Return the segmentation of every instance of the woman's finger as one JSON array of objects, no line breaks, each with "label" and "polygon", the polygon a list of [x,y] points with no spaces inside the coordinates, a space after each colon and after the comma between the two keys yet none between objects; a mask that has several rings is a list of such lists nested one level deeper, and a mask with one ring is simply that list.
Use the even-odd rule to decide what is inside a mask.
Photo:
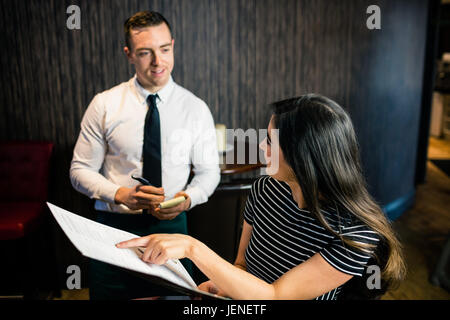
[{"label": "woman's finger", "polygon": [[153,252],[153,248],[150,243],[149,243],[141,259],[144,261],[148,262],[152,261],[150,259],[150,257]]},{"label": "woman's finger", "polygon": [[143,246],[147,246],[147,245],[149,241],[149,237],[147,235],[146,237],[136,238],[121,242],[116,244],[116,247],[121,248],[129,248]]},{"label": "woman's finger", "polygon": [[161,244],[155,244],[152,251],[150,256],[149,257],[149,262],[154,263],[155,263],[156,259],[161,253],[162,249]]},{"label": "woman's finger", "polygon": [[160,265],[161,265],[167,262],[168,258],[170,257],[170,253],[169,253],[168,249],[165,248],[161,250],[158,255],[154,258],[153,263]]}]

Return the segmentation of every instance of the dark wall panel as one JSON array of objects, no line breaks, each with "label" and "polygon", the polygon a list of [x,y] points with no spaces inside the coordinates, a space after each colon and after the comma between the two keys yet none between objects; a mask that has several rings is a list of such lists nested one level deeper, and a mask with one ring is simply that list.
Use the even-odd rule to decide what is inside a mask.
[{"label": "dark wall panel", "polygon": [[[224,123],[230,128],[266,128],[270,115],[266,105],[272,101],[310,92],[321,93],[334,99],[348,110],[353,118],[361,146],[363,163],[371,194],[384,205],[413,191],[426,32],[427,1],[414,0],[378,1],[354,0],[154,0],[85,0],[0,0],[0,30],[3,47],[0,63],[0,139],[50,140],[56,143],[50,200],[70,210],[90,215],[92,201],[72,190],[68,170],[83,113],[95,94],[130,78],[134,73],[123,52],[123,21],[136,11],[150,9],[162,12],[171,22],[175,39],[175,57],[174,80],[207,101],[216,122]],[[81,7],[81,30],[67,30],[66,25],[66,7],[75,3]],[[366,7],[376,3],[381,9],[381,30],[367,30],[366,25]],[[64,266],[77,259],[62,246],[57,247]]]}]

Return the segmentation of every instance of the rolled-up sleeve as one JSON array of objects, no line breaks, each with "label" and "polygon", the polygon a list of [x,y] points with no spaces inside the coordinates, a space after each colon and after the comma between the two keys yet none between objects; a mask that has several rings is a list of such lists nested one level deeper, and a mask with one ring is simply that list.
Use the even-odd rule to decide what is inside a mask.
[{"label": "rolled-up sleeve", "polygon": [[198,127],[196,129],[197,134],[196,134],[191,153],[191,162],[193,166],[194,177],[191,182],[187,187],[185,191],[191,199],[191,209],[199,204],[205,203],[213,193],[220,181],[220,173],[219,160],[214,122],[208,107],[204,104],[199,115]]},{"label": "rolled-up sleeve", "polygon": [[110,203],[114,203],[114,198],[119,186],[106,179],[100,172],[104,160],[107,147],[104,138],[104,107],[101,101],[100,95],[96,95],[88,107],[82,119],[80,133],[75,146],[71,163],[70,172],[70,179],[73,187],[78,191],[94,199],[99,199]]}]

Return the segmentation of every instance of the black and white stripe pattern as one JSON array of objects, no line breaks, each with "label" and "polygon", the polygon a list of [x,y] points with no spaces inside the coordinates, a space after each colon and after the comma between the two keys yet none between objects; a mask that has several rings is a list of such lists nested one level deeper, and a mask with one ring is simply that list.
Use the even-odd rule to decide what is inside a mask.
[{"label": "black and white stripe pattern", "polygon": [[[316,217],[306,210],[299,209],[292,196],[289,185],[267,176],[258,179],[253,185],[245,207],[244,218],[253,228],[252,235],[245,256],[248,272],[270,283],[274,282],[286,272],[312,257],[315,253],[320,253],[323,258],[335,268],[342,272],[356,276],[362,276],[365,271],[366,265],[370,257],[370,250],[366,253],[352,248],[345,244],[322,226]],[[351,215],[342,213],[330,208],[323,212],[325,218],[333,230],[354,241],[358,242],[376,244],[379,240],[378,235]],[[341,286],[315,299],[321,300],[333,300],[337,298],[342,286]]]}]

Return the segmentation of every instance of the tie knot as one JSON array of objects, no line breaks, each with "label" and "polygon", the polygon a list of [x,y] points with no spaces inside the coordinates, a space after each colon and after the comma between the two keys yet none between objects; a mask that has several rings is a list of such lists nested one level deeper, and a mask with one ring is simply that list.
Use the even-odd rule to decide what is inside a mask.
[{"label": "tie knot", "polygon": [[158,94],[150,94],[147,98],[147,104],[151,107],[156,107],[156,99],[158,98]]}]

